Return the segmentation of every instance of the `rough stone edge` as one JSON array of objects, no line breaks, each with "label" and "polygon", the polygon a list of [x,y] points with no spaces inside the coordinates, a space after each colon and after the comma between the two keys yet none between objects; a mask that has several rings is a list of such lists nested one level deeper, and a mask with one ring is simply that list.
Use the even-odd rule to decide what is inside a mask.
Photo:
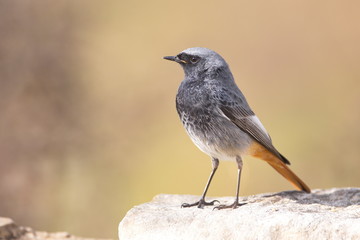
[{"label": "rough stone edge", "polygon": [[[42,231],[36,231],[29,227],[18,226],[12,219],[8,218],[0,217],[0,240],[57,240],[95,240],[92,238],[84,238],[75,236],[70,234],[66,232],[60,232],[50,233]],[[110,240],[112,239],[107,239],[95,239],[98,240]]]},{"label": "rough stone edge", "polygon": [[24,235],[24,232],[14,223],[12,219],[0,217],[0,240],[7,239],[17,239]]},{"label": "rough stone edge", "polygon": [[[168,194],[158,194],[153,197],[151,201],[135,206],[131,208],[120,222],[118,226],[118,237],[120,238],[123,221],[132,209],[134,209],[144,204],[149,204],[153,203],[155,204],[162,203],[166,203],[170,205],[168,206],[172,208],[173,202],[168,203],[169,197],[176,195],[185,198],[192,198],[197,199],[201,196],[192,195]],[[313,189],[310,194],[305,195],[295,198],[301,203],[316,204],[319,202],[313,201],[308,201],[318,194],[332,194],[336,192],[347,191],[359,191],[360,189],[359,187],[343,187],[345,188],[340,188],[318,189]],[[265,197],[273,195],[277,195],[280,196],[288,194],[293,195],[297,195],[302,192],[292,190],[294,191],[288,191],[269,193],[264,193],[246,196],[240,197],[245,200],[257,197]],[[233,197],[227,197],[209,197],[208,200],[219,199],[217,200],[233,199]],[[347,206],[340,206],[340,205],[336,207],[349,207]],[[180,202],[178,205],[180,206]]]}]

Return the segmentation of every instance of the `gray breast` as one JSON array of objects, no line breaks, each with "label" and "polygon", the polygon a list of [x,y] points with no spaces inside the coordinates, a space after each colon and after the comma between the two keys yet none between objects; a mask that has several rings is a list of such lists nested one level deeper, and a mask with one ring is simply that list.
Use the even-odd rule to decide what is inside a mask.
[{"label": "gray breast", "polygon": [[207,109],[192,107],[187,108],[189,109],[180,112],[180,118],[187,132],[191,139],[198,148],[210,156],[224,160],[235,160],[235,157],[243,154],[253,140],[249,135],[240,129],[225,117],[217,113],[214,108]]}]

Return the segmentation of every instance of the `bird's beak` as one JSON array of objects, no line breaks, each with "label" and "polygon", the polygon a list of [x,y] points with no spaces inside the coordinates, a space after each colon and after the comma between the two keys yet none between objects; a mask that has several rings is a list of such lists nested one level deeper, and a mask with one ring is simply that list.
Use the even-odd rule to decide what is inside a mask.
[{"label": "bird's beak", "polygon": [[178,56],[166,56],[162,58],[164,58],[164,59],[177,62],[178,63],[185,63],[186,65],[187,62],[181,59],[180,60]]}]

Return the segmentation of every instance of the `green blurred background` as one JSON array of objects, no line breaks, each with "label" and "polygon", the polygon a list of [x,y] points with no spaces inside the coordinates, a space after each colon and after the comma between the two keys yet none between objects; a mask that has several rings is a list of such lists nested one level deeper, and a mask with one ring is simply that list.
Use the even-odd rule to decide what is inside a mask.
[{"label": "green blurred background", "polygon": [[[292,169],[312,188],[359,186],[360,123],[360,28],[359,1],[152,1],[70,1],[21,1],[5,0],[0,3],[0,215],[13,218],[17,223],[48,231],[67,231],[82,236],[115,238],[118,223],[132,206],[148,201],[155,195],[161,193],[184,194],[201,194],[211,168],[210,158],[196,148],[188,138],[177,116],[174,98],[183,73],[180,67],[161,58],[166,55],[174,55],[186,48],[197,46],[208,47],[220,53],[229,63],[236,80],[254,110],[270,133],[276,146],[292,163]],[[242,179],[241,195],[294,189],[291,185],[264,162],[246,157]],[[213,196],[234,196],[236,181],[236,165],[232,162],[222,162],[209,192]]]}]

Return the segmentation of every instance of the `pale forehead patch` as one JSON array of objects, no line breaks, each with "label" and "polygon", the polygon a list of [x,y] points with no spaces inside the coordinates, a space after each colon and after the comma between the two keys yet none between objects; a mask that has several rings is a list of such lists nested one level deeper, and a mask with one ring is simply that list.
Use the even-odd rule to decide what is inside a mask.
[{"label": "pale forehead patch", "polygon": [[205,55],[218,55],[217,53],[209,49],[200,47],[192,47],[194,48],[189,48],[181,52],[184,53],[191,55],[200,55],[198,56]]}]

